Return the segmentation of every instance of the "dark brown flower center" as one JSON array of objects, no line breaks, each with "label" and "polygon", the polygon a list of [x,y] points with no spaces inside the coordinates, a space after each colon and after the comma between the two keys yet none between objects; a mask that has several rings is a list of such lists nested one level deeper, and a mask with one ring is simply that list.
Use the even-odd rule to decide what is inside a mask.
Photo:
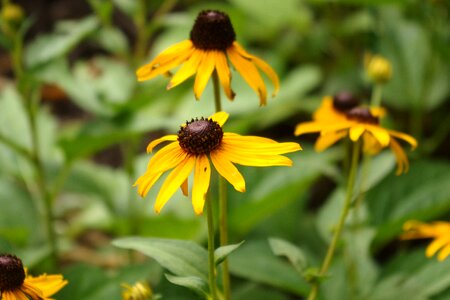
[{"label": "dark brown flower center", "polygon": [[196,48],[204,50],[219,50],[223,51],[232,45],[236,38],[235,33],[228,15],[222,12],[214,10],[204,10],[206,11],[201,11],[197,17],[193,27],[190,33],[190,38]]},{"label": "dark brown flower center", "polygon": [[14,290],[20,288],[24,281],[25,277],[25,272],[21,260],[15,256],[7,254],[2,254],[0,257],[0,291],[9,291]]},{"label": "dark brown flower center", "polygon": [[343,112],[345,112],[359,105],[359,99],[356,98],[352,93],[348,92],[340,92],[333,97],[333,107],[337,110]]},{"label": "dark brown flower center", "polygon": [[348,119],[357,121],[363,123],[375,124],[379,124],[379,118],[375,116],[372,115],[369,108],[365,107],[355,107],[347,112],[346,115]]},{"label": "dark brown flower center", "polygon": [[194,155],[198,155],[205,154],[209,153],[220,145],[223,137],[223,131],[220,125],[216,122],[211,119],[206,119],[202,117],[201,119],[193,119],[184,126],[182,126],[178,133],[178,141],[181,148],[187,152]]}]

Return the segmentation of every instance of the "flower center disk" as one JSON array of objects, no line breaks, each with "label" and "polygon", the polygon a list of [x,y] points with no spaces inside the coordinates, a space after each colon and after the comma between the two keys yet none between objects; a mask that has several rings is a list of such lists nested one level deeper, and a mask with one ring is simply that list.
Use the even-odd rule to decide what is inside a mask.
[{"label": "flower center disk", "polygon": [[9,291],[14,290],[20,288],[24,281],[25,277],[25,272],[21,260],[15,256],[7,254],[2,254],[4,255],[0,255],[0,291]]},{"label": "flower center disk", "polygon": [[352,93],[346,92],[340,92],[333,97],[333,107],[337,110],[343,112],[347,111],[359,105],[359,101]]},{"label": "flower center disk", "polygon": [[193,119],[184,126],[182,126],[178,133],[178,141],[181,148],[187,152],[194,155],[200,155],[209,153],[220,145],[223,137],[223,131],[220,125],[216,122],[211,119],[206,119],[202,117],[201,119]]},{"label": "flower center disk", "polygon": [[235,40],[235,33],[228,15],[219,11],[213,10],[206,10],[199,13],[190,34],[190,38],[196,48],[204,50],[217,50],[224,51],[229,47],[230,47]]},{"label": "flower center disk", "polygon": [[375,124],[379,124],[379,118],[372,115],[372,114],[369,109],[370,108],[362,107],[355,107],[347,112],[346,115],[348,119],[357,121],[362,123]]}]

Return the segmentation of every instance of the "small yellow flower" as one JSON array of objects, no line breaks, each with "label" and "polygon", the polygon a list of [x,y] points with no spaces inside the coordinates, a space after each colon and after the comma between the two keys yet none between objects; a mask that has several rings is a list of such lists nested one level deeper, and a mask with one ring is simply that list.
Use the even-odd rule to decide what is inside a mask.
[{"label": "small yellow flower", "polygon": [[434,239],[428,246],[426,249],[426,256],[431,257],[440,251],[437,258],[440,262],[447,258],[450,254],[450,222],[439,221],[428,224],[417,221],[412,220],[407,222],[403,226],[405,233],[401,235],[401,239],[407,240],[414,239],[420,239],[429,238]]},{"label": "small yellow flower", "polygon": [[28,299],[37,300],[51,300],[50,296],[54,295],[69,282],[65,281],[62,275],[48,275],[46,274],[35,277],[27,275],[27,271],[23,266],[21,260],[15,256],[7,254],[2,254],[0,257],[0,285],[1,299],[6,300],[24,300]]},{"label": "small yellow flower", "polygon": [[356,107],[345,113],[345,120],[333,122],[315,121],[302,123],[298,124],[295,130],[295,135],[300,135],[308,133],[320,132],[320,136],[315,144],[316,151],[322,151],[331,146],[341,139],[347,136],[354,142],[358,141],[362,136],[363,140],[363,151],[370,154],[376,154],[383,148],[389,146],[396,156],[397,162],[397,175],[407,171],[409,167],[409,163],[407,157],[402,148],[395,138],[401,139],[409,143],[413,149],[417,146],[417,141],[412,137],[406,134],[384,128],[379,125],[379,118],[374,115],[369,108],[361,107]]},{"label": "small yellow flower", "polygon": [[132,286],[128,284],[121,284],[124,289],[122,293],[122,299],[125,300],[148,300],[152,299],[153,293],[151,287],[145,282],[137,282]]},{"label": "small yellow flower", "polygon": [[365,64],[366,72],[369,78],[374,82],[379,84],[383,84],[387,82],[391,79],[392,75],[392,67],[390,63],[387,59],[380,55],[376,55],[366,54],[365,59]]},{"label": "small yellow flower", "polygon": [[153,148],[162,142],[172,141],[156,153],[149,162],[146,173],[137,179],[134,186],[138,186],[138,192],[141,196],[145,196],[149,190],[162,174],[168,170],[173,169],[165,180],[157,197],[154,210],[158,213],[180,185],[184,194],[188,196],[187,183],[189,174],[194,170],[194,179],[192,191],[192,204],[196,214],[202,214],[206,194],[209,188],[211,168],[210,170],[210,159],[218,173],[233,185],[238,192],[245,192],[245,180],[233,163],[248,166],[291,166],[292,162],[289,158],[279,155],[301,150],[300,144],[291,142],[279,143],[271,139],[254,136],[243,136],[233,133],[223,132],[222,127],[229,115],[224,112],[217,112],[209,118],[194,119],[182,126],[177,135],[168,135],[153,141],[147,146],[147,152],[151,152]]},{"label": "small yellow flower", "polygon": [[180,84],[195,74],[194,93],[197,100],[200,98],[212,73],[216,71],[228,99],[234,99],[235,94],[231,88],[231,74],[227,57],[236,69],[253,90],[258,94],[261,106],[266,105],[267,93],[265,84],[259,73],[258,68],[262,70],[270,79],[275,86],[274,97],[279,90],[279,79],[274,70],[265,62],[259,58],[246,52],[242,46],[235,39],[235,33],[229,18],[225,13],[213,10],[208,10],[200,12],[190,33],[190,39],[180,42],[166,49],[148,64],[138,69],[136,74],[139,81],[149,80],[159,75],[165,74],[177,66],[182,65],[169,82],[167,89],[170,89]]}]

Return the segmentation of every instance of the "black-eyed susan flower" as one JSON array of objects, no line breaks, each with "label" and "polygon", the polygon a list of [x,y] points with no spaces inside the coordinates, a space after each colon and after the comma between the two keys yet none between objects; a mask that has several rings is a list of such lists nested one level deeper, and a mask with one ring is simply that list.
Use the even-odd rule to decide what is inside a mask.
[{"label": "black-eyed susan flower", "polygon": [[148,283],[139,281],[133,285],[126,284],[122,284],[123,289],[122,294],[122,299],[125,300],[148,300],[153,299],[153,293],[151,288]]},{"label": "black-eyed susan flower", "polygon": [[28,275],[26,270],[24,268],[21,260],[15,256],[7,254],[2,254],[0,257],[0,284],[1,300],[26,300],[30,299],[35,300],[50,300],[50,297],[56,293],[68,283],[66,280],[64,280],[62,275],[46,275],[46,274],[35,277]]},{"label": "black-eyed susan flower", "polygon": [[151,152],[158,144],[167,141],[171,142],[156,153],[149,162],[146,173],[138,178],[134,185],[138,187],[138,192],[141,196],[145,196],[153,185],[165,171],[172,170],[164,182],[157,197],[154,210],[158,213],[180,185],[184,194],[188,195],[188,186],[187,182],[189,174],[194,170],[192,193],[192,204],[196,214],[202,214],[206,194],[209,188],[211,168],[210,161],[221,176],[227,180],[238,192],[244,192],[246,188],[244,178],[234,164],[262,167],[269,166],[292,166],[292,160],[280,154],[293,152],[301,150],[300,144],[291,142],[279,143],[271,139],[254,136],[243,136],[233,133],[223,132],[222,127],[229,115],[224,112],[218,112],[208,118],[193,119],[181,127],[177,135],[167,135],[151,142],[147,148],[147,152]]},{"label": "black-eyed susan flower", "polygon": [[426,249],[426,256],[431,257],[439,252],[437,257],[439,261],[445,260],[450,254],[450,222],[446,222],[440,221],[429,223],[429,224],[413,220],[406,222],[403,226],[405,233],[400,237],[405,240],[416,239],[422,239],[429,238],[433,239]]},{"label": "black-eyed susan flower", "polygon": [[365,107],[356,107],[346,112],[346,119],[341,121],[332,123],[319,121],[306,122],[298,124],[295,130],[295,135],[300,135],[308,133],[320,132],[320,136],[316,142],[315,147],[316,151],[322,151],[334,144],[341,139],[347,136],[354,142],[358,141],[361,137],[363,140],[363,151],[370,154],[376,154],[383,148],[390,147],[397,159],[397,175],[407,171],[409,167],[409,163],[407,157],[399,143],[397,142],[396,138],[403,140],[410,144],[414,150],[417,145],[417,141],[412,137],[406,134],[384,128],[379,125],[379,118],[373,115],[370,109]]},{"label": "black-eyed susan flower", "polygon": [[248,53],[235,39],[236,35],[228,15],[222,12],[214,10],[207,10],[200,12],[190,33],[190,39],[178,43],[165,50],[149,63],[138,69],[136,74],[139,81],[149,80],[159,75],[165,74],[177,66],[182,65],[169,82],[167,89],[171,89],[196,74],[194,85],[194,92],[196,99],[200,99],[210,77],[215,70],[228,99],[234,99],[235,94],[231,88],[231,74],[228,59],[249,85],[258,95],[260,99],[260,105],[266,105],[267,97],[267,92],[265,84],[258,70],[262,70],[270,79],[274,85],[274,97],[279,90],[279,79],[274,70],[265,62],[261,59]]}]

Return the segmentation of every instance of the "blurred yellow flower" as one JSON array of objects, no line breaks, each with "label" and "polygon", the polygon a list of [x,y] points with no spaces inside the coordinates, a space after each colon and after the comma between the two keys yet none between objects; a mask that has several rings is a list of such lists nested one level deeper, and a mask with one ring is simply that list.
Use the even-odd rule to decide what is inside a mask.
[{"label": "blurred yellow flower", "polygon": [[248,166],[292,166],[292,161],[288,158],[279,154],[294,152],[302,149],[299,144],[290,142],[280,143],[270,139],[254,136],[243,136],[233,133],[223,132],[222,127],[229,115],[224,112],[217,112],[209,118],[193,119],[182,126],[177,135],[168,135],[153,141],[147,146],[147,151],[151,152],[153,148],[162,142],[172,141],[156,153],[149,162],[145,174],[138,178],[134,185],[138,187],[138,192],[141,196],[145,196],[149,190],[162,174],[168,170],[173,169],[165,180],[157,197],[154,210],[158,213],[180,185],[184,194],[188,195],[187,186],[188,175],[194,170],[194,179],[192,191],[192,204],[196,214],[202,214],[206,194],[209,188],[211,168],[209,160],[210,158],[217,172],[233,185],[236,191],[245,192],[245,180],[233,163]]},{"label": "blurred yellow flower", "polygon": [[0,257],[0,285],[1,299],[8,300],[24,300],[28,299],[37,300],[51,300],[50,296],[52,296],[65,286],[68,282],[64,280],[62,275],[48,275],[46,274],[35,277],[27,274],[27,270],[23,266],[21,260],[15,256],[7,254],[2,254]]},{"label": "blurred yellow flower", "polygon": [[346,112],[344,120],[333,122],[316,121],[300,123],[296,126],[295,135],[300,135],[308,133],[320,132],[320,136],[315,144],[316,151],[323,151],[334,144],[341,139],[347,136],[354,142],[358,141],[362,136],[363,140],[363,151],[370,154],[376,154],[383,148],[389,146],[396,156],[397,162],[397,175],[407,171],[409,167],[409,163],[407,157],[402,148],[395,138],[401,139],[409,143],[413,149],[417,146],[417,141],[412,137],[406,134],[384,128],[379,125],[379,118],[374,115],[369,108],[363,107],[356,107]]},{"label": "blurred yellow flower", "polygon": [[165,74],[174,68],[182,64],[181,68],[177,71],[168,84],[167,89],[171,89],[197,73],[194,84],[194,93],[197,100],[200,98],[212,73],[216,71],[226,95],[230,100],[234,99],[235,94],[231,88],[231,73],[227,57],[248,84],[259,96],[261,106],[266,105],[267,93],[265,84],[259,73],[258,68],[262,70],[271,80],[275,88],[273,96],[279,91],[279,79],[274,70],[265,62],[259,58],[246,52],[235,39],[235,33],[228,15],[222,12],[213,10],[207,10],[200,12],[190,33],[190,38],[174,45],[165,50],[149,63],[138,69],[136,74],[139,81],[149,80],[159,75]]},{"label": "blurred yellow flower", "polygon": [[317,110],[313,114],[313,121],[321,121],[329,123],[344,121],[346,120],[345,112],[357,106],[359,103],[358,99],[350,93],[346,92],[341,92],[332,97],[333,96],[327,96],[323,97],[321,104]]},{"label": "blurred yellow flower", "polygon": [[133,285],[132,286],[128,284],[125,283],[121,285],[124,289],[122,292],[122,299],[125,300],[148,300],[152,299],[153,293],[151,287],[145,282],[138,282]]},{"label": "blurred yellow flower", "polygon": [[383,84],[387,82],[391,79],[392,75],[392,68],[391,63],[387,59],[380,55],[365,54],[365,66],[366,72],[369,78],[374,82],[379,84]]},{"label": "blurred yellow flower", "polygon": [[417,221],[413,220],[406,222],[403,226],[405,233],[401,235],[401,239],[407,240],[414,239],[420,239],[429,238],[433,239],[426,249],[426,256],[431,257],[439,252],[437,257],[440,262],[447,258],[450,254],[450,222],[446,222],[440,221],[429,223],[429,224]]}]

